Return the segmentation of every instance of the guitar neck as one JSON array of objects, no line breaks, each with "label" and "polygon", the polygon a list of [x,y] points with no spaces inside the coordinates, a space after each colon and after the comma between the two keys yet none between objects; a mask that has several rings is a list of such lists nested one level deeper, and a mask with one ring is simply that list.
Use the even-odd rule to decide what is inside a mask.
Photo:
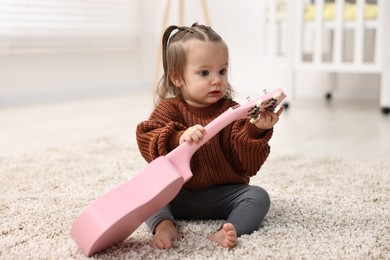
[{"label": "guitar neck", "polygon": [[177,156],[182,157],[186,157],[183,159],[189,162],[192,156],[200,147],[206,143],[220,131],[228,125],[236,120],[248,117],[248,112],[252,107],[256,106],[259,100],[266,102],[274,97],[275,93],[279,93],[281,95],[277,102],[275,106],[279,104],[283,100],[285,96],[283,90],[280,88],[254,99],[252,99],[243,104],[232,107],[227,110],[205,126],[205,133],[202,139],[199,143],[195,143],[189,144],[185,142],[176,148],[167,155],[170,158],[174,158]]}]

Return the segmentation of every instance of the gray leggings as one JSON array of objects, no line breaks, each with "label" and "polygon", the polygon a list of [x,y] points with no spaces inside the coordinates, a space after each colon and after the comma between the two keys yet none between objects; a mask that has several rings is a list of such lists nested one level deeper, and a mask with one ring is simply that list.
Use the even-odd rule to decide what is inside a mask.
[{"label": "gray leggings", "polygon": [[262,221],[270,208],[270,199],[268,193],[261,187],[244,184],[230,184],[226,185],[220,185],[205,189],[198,190],[182,189],[176,197],[167,205],[153,215],[145,222],[154,233],[156,227],[162,220],[171,220],[174,224],[176,219],[188,220],[197,219],[225,219],[227,223],[232,223],[236,229],[238,236],[251,233],[259,228]]}]

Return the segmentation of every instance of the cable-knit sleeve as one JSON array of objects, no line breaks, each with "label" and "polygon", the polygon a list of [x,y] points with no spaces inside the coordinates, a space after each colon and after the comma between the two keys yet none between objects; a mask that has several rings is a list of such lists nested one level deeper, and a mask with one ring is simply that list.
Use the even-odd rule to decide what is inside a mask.
[{"label": "cable-knit sleeve", "polygon": [[177,118],[178,114],[174,107],[167,102],[165,102],[155,108],[148,120],[142,122],[137,125],[136,132],[137,144],[142,155],[148,163],[161,156],[165,155],[175,148],[179,145],[179,138],[186,128]]},{"label": "cable-knit sleeve", "polygon": [[248,119],[242,119],[235,122],[231,125],[231,137],[224,143],[230,145],[230,155],[236,169],[237,173],[250,177],[255,176],[266,160],[270,152],[269,140],[271,139],[273,133],[273,129],[265,130],[258,129],[255,125],[251,124]]}]

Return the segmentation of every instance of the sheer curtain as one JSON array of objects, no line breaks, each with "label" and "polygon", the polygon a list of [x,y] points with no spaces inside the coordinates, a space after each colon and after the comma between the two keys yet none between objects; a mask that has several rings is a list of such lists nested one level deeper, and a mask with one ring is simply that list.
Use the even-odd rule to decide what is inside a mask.
[{"label": "sheer curtain", "polygon": [[137,39],[139,24],[139,5],[137,0],[0,0],[0,54],[30,53],[67,52],[84,51],[119,51],[131,49]]}]

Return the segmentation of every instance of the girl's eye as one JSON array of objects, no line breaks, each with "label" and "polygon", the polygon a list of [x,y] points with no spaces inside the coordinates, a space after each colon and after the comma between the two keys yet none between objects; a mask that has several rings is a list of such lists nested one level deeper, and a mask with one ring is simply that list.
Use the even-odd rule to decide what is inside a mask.
[{"label": "girl's eye", "polygon": [[209,75],[209,72],[205,70],[203,71],[201,71],[200,74],[201,76],[205,76]]},{"label": "girl's eye", "polygon": [[223,69],[219,72],[220,74],[221,75],[225,75],[227,73],[227,69]]}]

